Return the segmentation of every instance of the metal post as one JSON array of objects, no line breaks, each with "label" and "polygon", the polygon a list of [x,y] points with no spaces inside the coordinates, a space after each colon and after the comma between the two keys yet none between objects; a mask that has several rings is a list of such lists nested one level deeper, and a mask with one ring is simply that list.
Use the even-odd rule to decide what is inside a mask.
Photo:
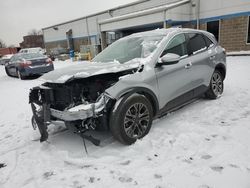
[{"label": "metal post", "polygon": [[167,28],[166,19],[166,11],[168,10],[164,10],[163,13],[163,28]]},{"label": "metal post", "polygon": [[197,27],[195,28],[199,29],[199,25],[200,23],[199,19],[200,5],[200,0],[196,0],[196,21]]},{"label": "metal post", "polygon": [[50,49],[48,47],[45,41],[45,37],[44,30],[42,28],[43,41],[45,51],[46,49],[46,54],[48,54]]},{"label": "metal post", "polygon": [[107,46],[106,36],[106,32],[101,32],[101,45],[103,51]]},{"label": "metal post", "polygon": [[86,26],[88,38],[88,45],[90,45],[90,40],[89,29],[87,17],[86,18]]}]

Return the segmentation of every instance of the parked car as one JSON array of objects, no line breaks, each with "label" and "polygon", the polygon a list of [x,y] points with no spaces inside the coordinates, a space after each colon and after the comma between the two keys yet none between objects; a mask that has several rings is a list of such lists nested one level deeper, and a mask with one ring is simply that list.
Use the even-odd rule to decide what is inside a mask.
[{"label": "parked car", "polygon": [[33,48],[25,48],[20,50],[19,53],[38,53],[45,54],[45,50],[40,47],[37,47]]},{"label": "parked car", "polygon": [[13,55],[14,54],[7,54],[9,55],[4,55],[0,60],[0,65],[4,65],[9,62],[11,58]]},{"label": "parked car", "polygon": [[31,104],[33,115],[32,121],[34,127],[38,126],[41,134],[41,141],[45,141],[48,137],[47,126],[55,120],[59,120],[64,121],[67,127],[73,128],[84,138],[88,139],[98,146],[98,140],[85,134],[86,131],[104,129],[110,130],[113,136],[122,143],[127,144],[131,144],[147,135],[151,127],[152,120],[178,108],[192,101],[196,98],[204,95],[210,99],[217,99],[222,95],[224,87],[223,82],[226,75],[226,58],[225,51],[217,42],[214,36],[208,32],[189,29],[172,28],[170,29],[162,29],[135,34],[121,39],[115,42],[95,57],[91,63],[84,63],[51,72],[43,76],[45,83],[40,86],[31,89],[29,100]]},{"label": "parked car", "polygon": [[5,70],[7,75],[9,76],[13,76],[18,77],[21,79],[23,79],[28,76],[33,75],[40,75],[44,73],[50,72],[50,71],[54,70],[54,66],[52,60],[46,56],[42,54],[38,53],[17,53],[19,54],[15,54],[5,66]]}]

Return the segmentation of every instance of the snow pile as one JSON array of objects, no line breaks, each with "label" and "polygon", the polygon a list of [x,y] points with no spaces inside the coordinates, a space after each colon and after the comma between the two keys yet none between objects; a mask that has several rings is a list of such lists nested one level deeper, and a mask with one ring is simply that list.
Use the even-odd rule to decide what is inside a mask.
[{"label": "snow pile", "polygon": [[231,51],[233,52],[229,52],[225,53],[229,56],[233,56],[242,55],[250,55],[250,51]]},{"label": "snow pile", "polygon": [[[15,78],[7,77],[4,71],[4,67],[0,67],[0,146],[0,164],[5,165],[0,168],[0,188],[14,187],[36,188],[51,187],[55,188],[64,187],[147,187],[154,188],[158,187],[175,188],[250,188],[250,102],[250,57],[228,57],[228,69],[224,94],[220,99],[216,100],[201,99],[169,115],[155,121],[148,136],[130,146],[125,146],[112,139],[110,133],[102,132],[90,133],[102,140],[101,146],[97,147],[87,142],[88,156],[86,155],[81,138],[69,131],[63,131],[63,126],[51,126],[49,143],[38,143],[39,133],[32,130],[30,121],[31,111],[28,101],[29,88],[41,83],[37,80],[26,80],[22,81]],[[56,69],[70,64],[58,62],[55,65]]]}]

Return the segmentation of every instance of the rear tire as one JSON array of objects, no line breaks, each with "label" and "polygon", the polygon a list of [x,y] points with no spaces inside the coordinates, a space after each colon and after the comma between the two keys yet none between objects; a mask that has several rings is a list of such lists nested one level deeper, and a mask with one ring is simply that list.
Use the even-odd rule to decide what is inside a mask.
[{"label": "rear tire", "polygon": [[220,97],[221,97],[222,93],[223,93],[224,87],[223,79],[224,79],[221,73],[217,70],[215,70],[212,76],[210,83],[210,85],[208,90],[205,94],[207,98],[212,99],[216,99]]},{"label": "rear tire", "polygon": [[147,98],[145,96],[137,94],[133,94],[135,95],[130,96],[126,99],[121,101],[116,110],[111,112],[110,123],[110,128],[111,132],[115,139],[116,139],[122,143],[128,145],[133,144],[138,139],[140,139],[147,135],[150,129],[152,124],[153,114],[153,109],[151,104]]}]

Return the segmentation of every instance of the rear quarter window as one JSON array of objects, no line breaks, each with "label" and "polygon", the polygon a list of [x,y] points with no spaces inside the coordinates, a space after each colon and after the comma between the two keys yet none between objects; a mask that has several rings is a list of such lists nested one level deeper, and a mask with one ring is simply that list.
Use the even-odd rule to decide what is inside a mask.
[{"label": "rear quarter window", "polygon": [[188,40],[187,46],[188,54],[188,55],[192,55],[202,51],[206,49],[207,49],[207,45],[202,34],[196,33],[189,33],[187,34]]},{"label": "rear quarter window", "polygon": [[206,46],[209,48],[213,46],[215,44],[205,35],[203,35],[206,43]]}]

